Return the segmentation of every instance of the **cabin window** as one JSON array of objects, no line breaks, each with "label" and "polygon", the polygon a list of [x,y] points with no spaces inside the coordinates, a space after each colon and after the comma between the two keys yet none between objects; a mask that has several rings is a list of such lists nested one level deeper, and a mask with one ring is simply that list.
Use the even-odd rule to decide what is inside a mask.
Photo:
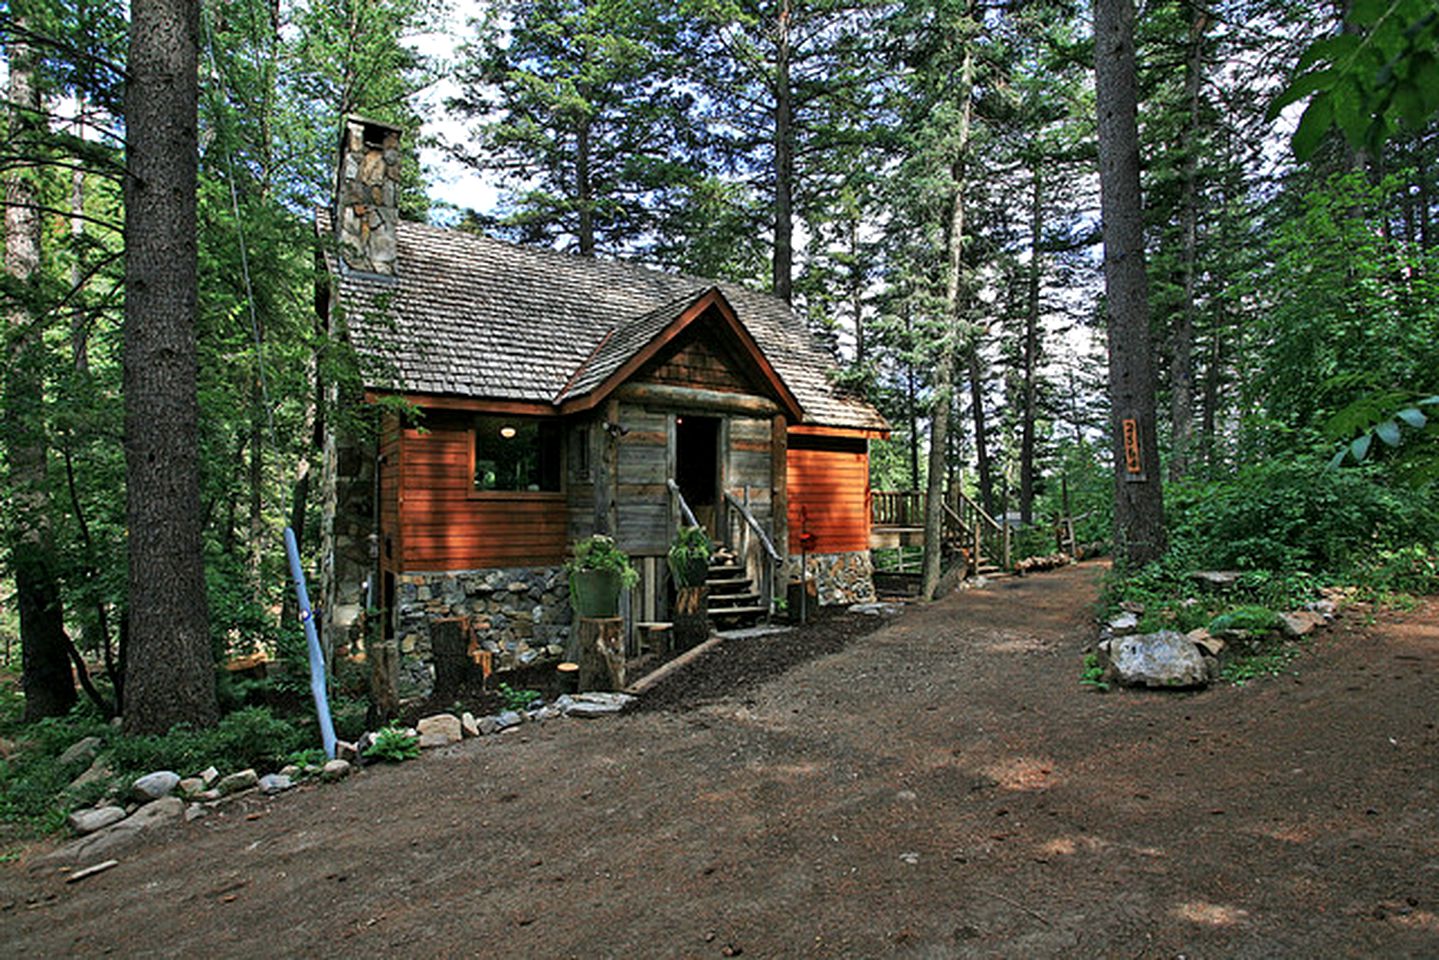
[{"label": "cabin window", "polygon": [[557,492],[561,491],[562,435],[559,425],[553,422],[515,417],[486,417],[477,418],[474,432],[473,489],[478,492]]}]

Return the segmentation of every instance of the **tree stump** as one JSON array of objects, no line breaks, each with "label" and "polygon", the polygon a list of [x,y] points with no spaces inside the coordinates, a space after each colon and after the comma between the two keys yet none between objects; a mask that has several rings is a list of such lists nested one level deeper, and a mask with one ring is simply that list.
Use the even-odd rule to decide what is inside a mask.
[{"label": "tree stump", "polygon": [[395,717],[400,709],[397,688],[399,654],[397,645],[393,640],[374,644],[367,653],[370,669],[370,685],[371,705],[366,724],[372,728],[382,725]]},{"label": "tree stump", "polygon": [[579,676],[578,685],[580,691],[613,691],[621,689],[625,684],[624,621],[621,617],[603,618],[582,617],[579,621]]},{"label": "tree stump", "polygon": [[435,621],[429,627],[435,677],[433,696],[447,700],[459,690],[466,678],[469,663],[468,652],[469,642],[467,621],[462,619],[444,619]]},{"label": "tree stump", "polygon": [[689,649],[708,639],[710,631],[706,605],[707,587],[695,586],[678,588],[673,621],[673,633],[675,648],[679,650]]}]

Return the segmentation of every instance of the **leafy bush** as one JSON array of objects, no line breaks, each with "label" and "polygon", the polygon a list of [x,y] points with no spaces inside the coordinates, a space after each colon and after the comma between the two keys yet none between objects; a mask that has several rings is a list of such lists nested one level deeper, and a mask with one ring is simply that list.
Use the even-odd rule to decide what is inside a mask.
[{"label": "leafy bush", "polygon": [[526,709],[532,703],[541,697],[539,691],[531,689],[516,689],[511,687],[506,683],[502,682],[497,685],[497,691],[502,699],[506,709],[518,711]]},{"label": "leafy bush", "polygon": [[1250,605],[1237,608],[1215,617],[1208,625],[1208,630],[1213,633],[1231,630],[1243,630],[1252,633],[1263,633],[1277,628],[1280,622],[1279,615],[1272,610],[1261,606]]},{"label": "leafy bush", "polygon": [[247,707],[225,716],[214,729],[196,730],[181,723],[167,734],[118,738],[109,751],[112,764],[117,771],[139,775],[159,769],[170,769],[183,774],[194,773],[212,764],[223,772],[253,767],[263,771],[277,769],[289,753],[307,746],[307,735],[300,727],[278,718],[265,707]]},{"label": "leafy bush", "polygon": [[364,753],[364,757],[395,763],[419,757],[420,749],[418,738],[395,726],[387,726],[376,732],[374,739]]},{"label": "leafy bush", "polygon": [[1439,509],[1423,497],[1386,488],[1360,470],[1331,471],[1318,461],[1286,460],[1247,465],[1226,480],[1175,484],[1166,491],[1166,509],[1173,548],[1197,567],[1342,573],[1362,565],[1383,548],[1439,541]]}]

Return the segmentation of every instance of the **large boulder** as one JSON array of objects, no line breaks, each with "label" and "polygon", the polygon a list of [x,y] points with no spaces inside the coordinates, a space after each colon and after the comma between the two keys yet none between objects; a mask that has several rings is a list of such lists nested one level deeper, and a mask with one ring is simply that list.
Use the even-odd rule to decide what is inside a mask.
[{"label": "large boulder", "polygon": [[415,725],[420,738],[420,746],[425,749],[444,746],[459,742],[463,736],[462,720],[452,714],[444,713],[423,718]]},{"label": "large boulder", "polygon": [[1209,682],[1209,671],[1204,657],[1195,643],[1182,634],[1172,630],[1162,630],[1155,633],[1116,638],[1108,643],[1108,653],[1112,669],[1118,681],[1124,685],[1171,689],[1204,686]]}]

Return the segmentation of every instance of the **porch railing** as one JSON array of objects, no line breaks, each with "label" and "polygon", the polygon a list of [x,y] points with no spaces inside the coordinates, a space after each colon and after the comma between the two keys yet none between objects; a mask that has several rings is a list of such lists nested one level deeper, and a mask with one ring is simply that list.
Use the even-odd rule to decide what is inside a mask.
[{"label": "porch railing", "polygon": [[756,542],[763,553],[759,567],[759,591],[768,615],[772,615],[774,606],[774,587],[782,560],[767,532],[750,510],[748,504],[735,497],[731,492],[725,490],[724,499],[743,521],[735,532],[735,548],[738,555],[745,558],[746,564]]},{"label": "porch railing", "polygon": [[[956,488],[951,491],[942,505],[942,540],[947,548],[965,551],[972,570],[976,570],[987,561],[997,562],[1004,570],[1011,566],[1010,528],[991,517],[980,505]],[[922,529],[925,524],[926,491],[877,490],[870,493],[871,524],[875,527]]]}]

